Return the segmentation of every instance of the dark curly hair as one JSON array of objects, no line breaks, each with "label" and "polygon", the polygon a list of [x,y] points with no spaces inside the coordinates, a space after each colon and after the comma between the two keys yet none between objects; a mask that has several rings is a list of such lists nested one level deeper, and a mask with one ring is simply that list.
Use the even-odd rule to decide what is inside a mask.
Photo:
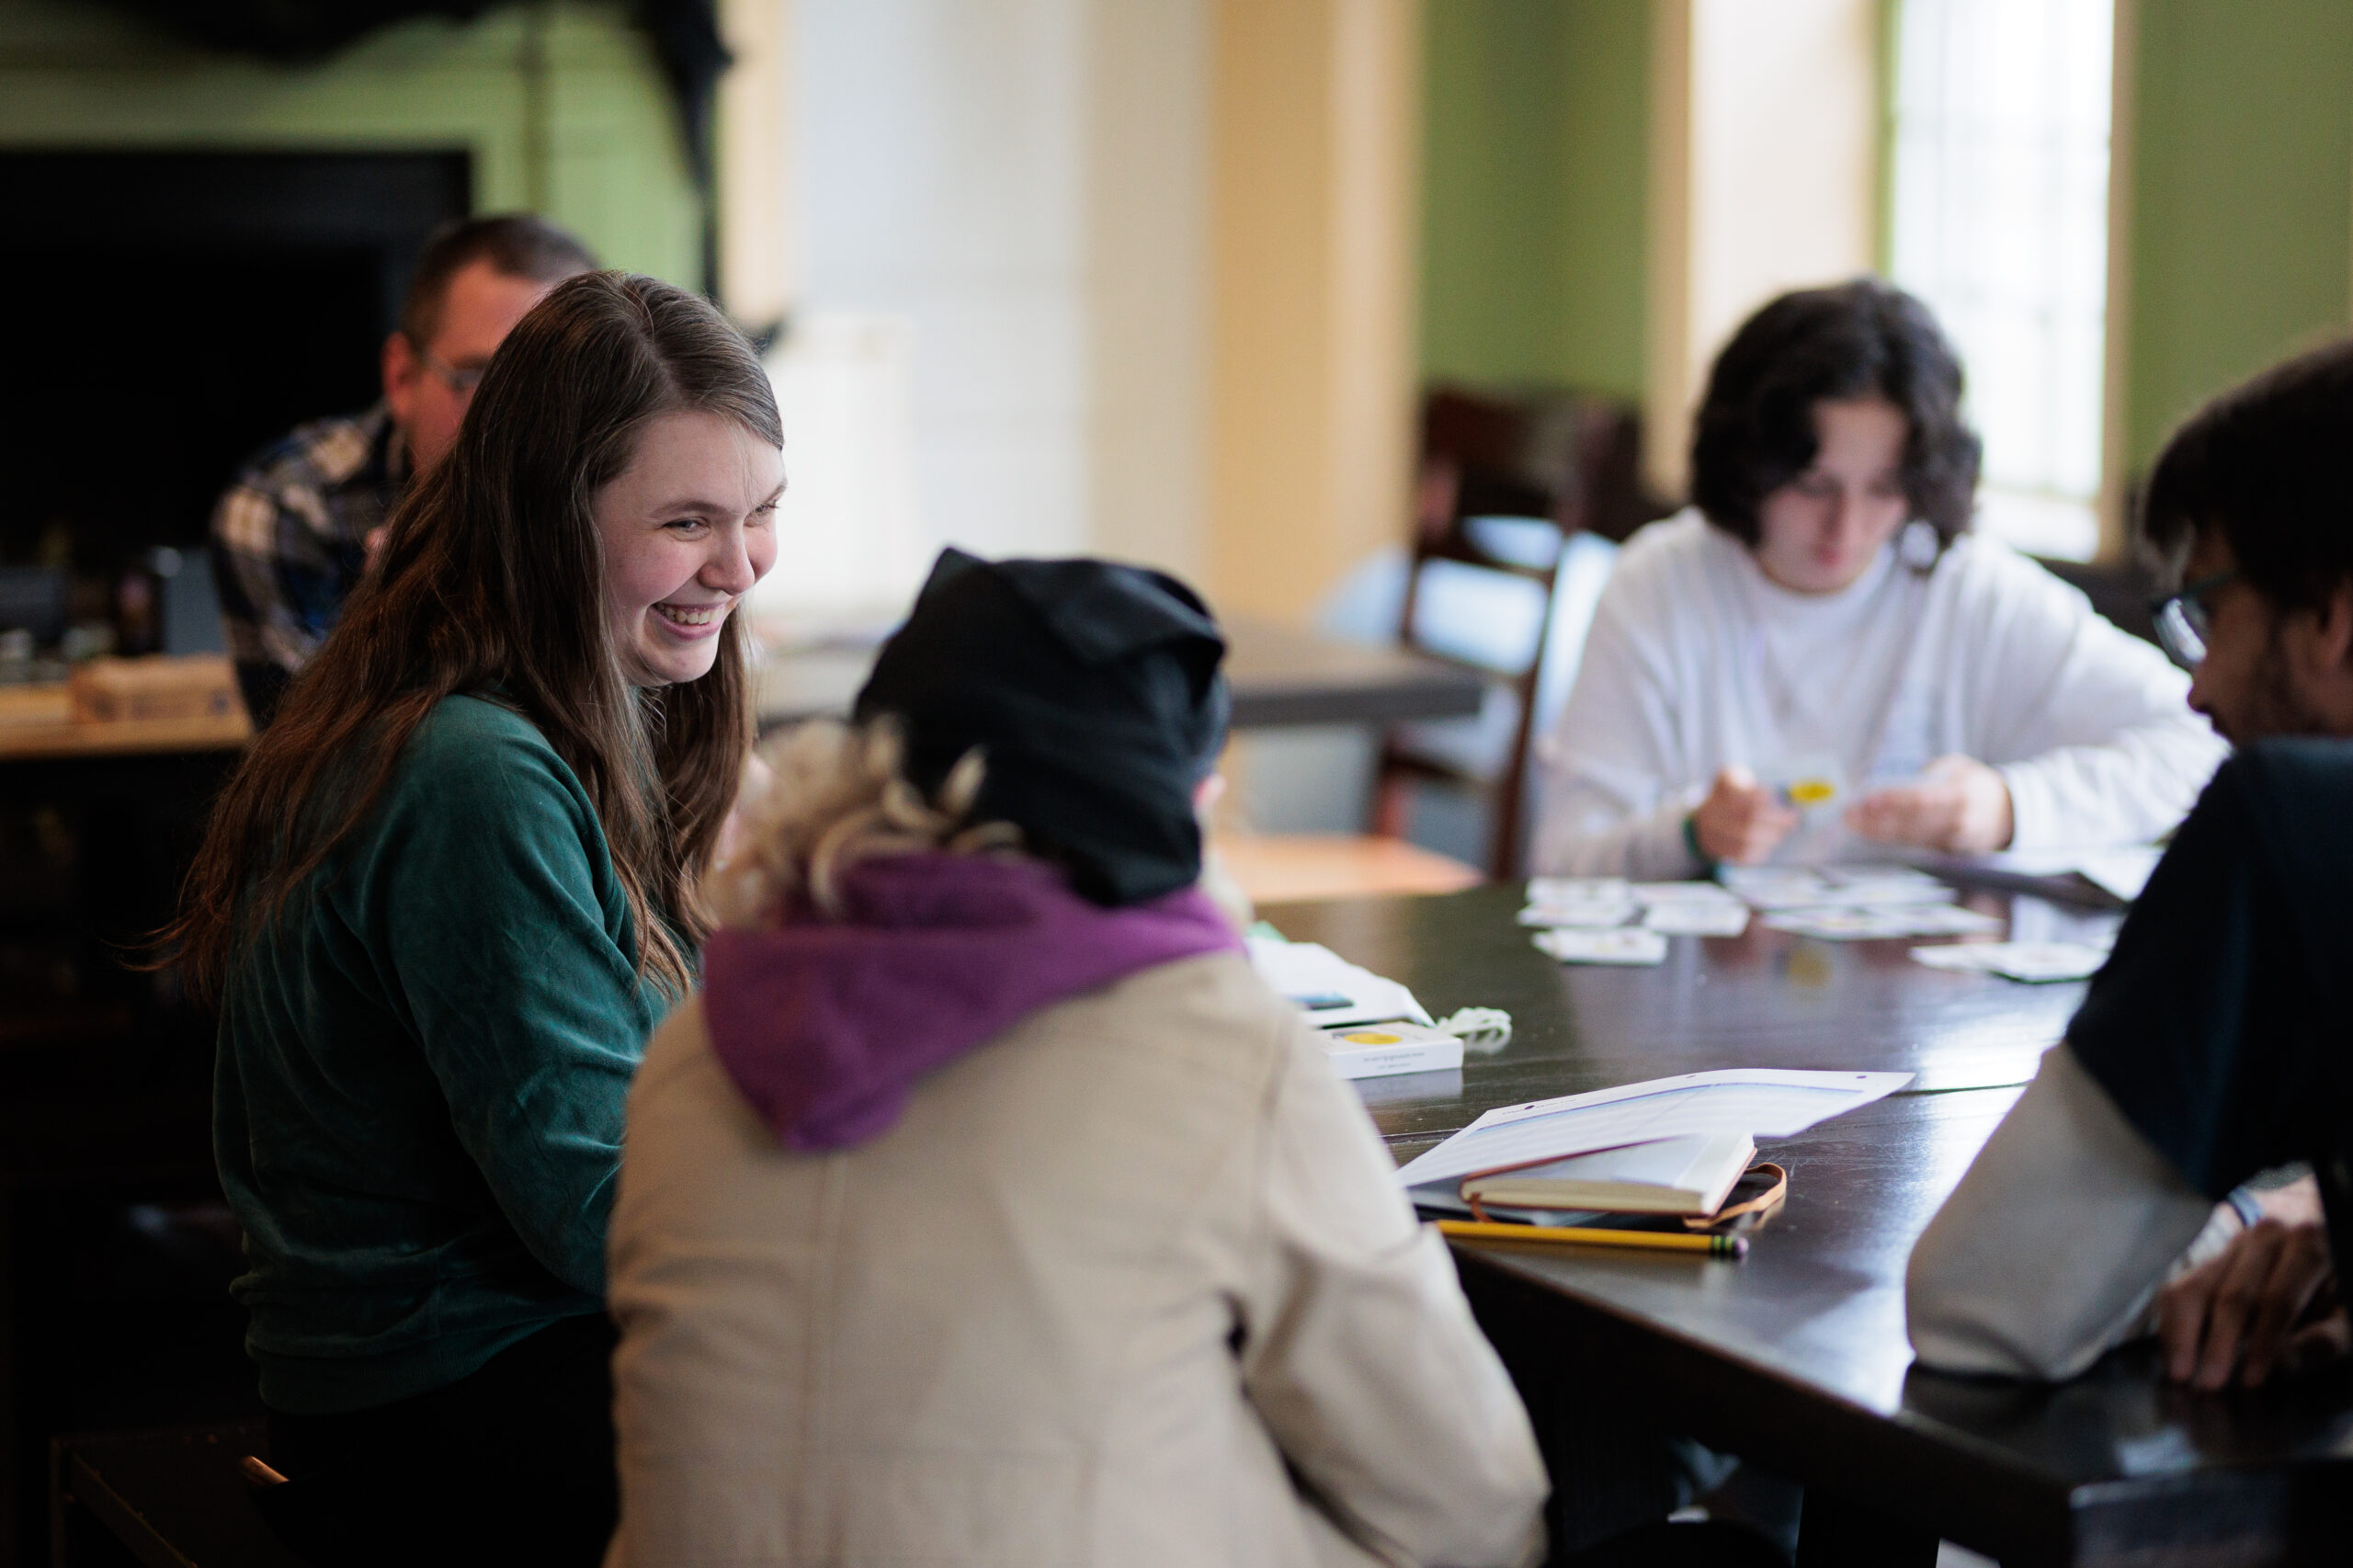
[{"label": "dark curly hair", "polygon": [[2200,530],[2213,528],[2227,543],[2244,578],[2279,608],[2310,609],[2322,606],[2353,574],[2353,463],[2346,456],[2353,441],[2353,343],[2338,343],[2288,359],[2207,403],[2175,431],[2160,455],[2146,486],[2140,519],[2143,536],[2160,555],[2182,551]]},{"label": "dark curly hair", "polygon": [[1691,454],[1691,498],[1711,522],[1754,548],[1759,540],[1759,506],[1768,494],[1802,474],[1815,461],[1819,444],[1812,413],[1816,403],[1880,395],[1903,411],[1908,422],[1902,476],[1913,516],[1930,523],[1944,546],[1970,526],[1982,444],[1961,416],[1963,374],[1957,357],[1927,307],[1910,294],[1874,278],[1859,278],[1846,284],[1784,293],[1750,316],[1718,356],[1695,420]]}]

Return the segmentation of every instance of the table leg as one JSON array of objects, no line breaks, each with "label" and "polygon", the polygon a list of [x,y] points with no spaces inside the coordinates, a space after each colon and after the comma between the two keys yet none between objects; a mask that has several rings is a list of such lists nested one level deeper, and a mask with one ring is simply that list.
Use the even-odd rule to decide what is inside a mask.
[{"label": "table leg", "polygon": [[1801,1519],[1795,1568],[1935,1568],[1940,1542],[1937,1535],[1811,1486],[1806,1490]]}]

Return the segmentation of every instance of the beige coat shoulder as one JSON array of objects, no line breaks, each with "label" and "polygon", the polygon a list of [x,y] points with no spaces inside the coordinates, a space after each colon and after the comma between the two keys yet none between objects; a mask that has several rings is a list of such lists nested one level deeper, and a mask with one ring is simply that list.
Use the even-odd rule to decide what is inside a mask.
[{"label": "beige coat shoulder", "polygon": [[1516,1563],[1540,1556],[1544,1476],[1517,1395],[1471,1318],[1441,1244],[1414,1221],[1370,1123],[1297,1017],[1233,954],[1168,963],[1046,1009],[922,1081],[897,1126],[858,1148],[812,1155],[781,1148],[713,1058],[698,1004],[684,1006],[654,1037],[633,1092],[610,1245],[623,1517],[611,1561],[623,1564],[1104,1564]]}]

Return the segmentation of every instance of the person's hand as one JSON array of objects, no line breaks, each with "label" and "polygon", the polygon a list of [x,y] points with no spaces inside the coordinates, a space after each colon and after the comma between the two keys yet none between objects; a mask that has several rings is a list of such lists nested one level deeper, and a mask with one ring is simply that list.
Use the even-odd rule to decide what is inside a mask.
[{"label": "person's hand", "polygon": [[1709,794],[1692,814],[1692,827],[1700,851],[1712,861],[1752,865],[1764,859],[1799,823],[1798,812],[1780,803],[1773,791],[1762,787],[1747,768],[1732,766],[1718,772]]},{"label": "person's hand", "polygon": [[2010,844],[2014,827],[2012,804],[2006,782],[1997,770],[1965,756],[1950,755],[1933,761],[1915,782],[1877,789],[1861,798],[1845,814],[1846,824],[1859,835],[1884,843],[1962,854],[1997,850]]},{"label": "person's hand", "polygon": [[2344,1357],[2353,1340],[2344,1308],[2337,1301],[2325,1231],[2320,1223],[2288,1223],[2268,1217],[2234,1238],[2222,1254],[2165,1285],[2158,1299],[2158,1329],[2167,1377],[2208,1392],[2223,1388],[2236,1376],[2246,1387],[2259,1387],[2277,1370],[2296,1374]]}]

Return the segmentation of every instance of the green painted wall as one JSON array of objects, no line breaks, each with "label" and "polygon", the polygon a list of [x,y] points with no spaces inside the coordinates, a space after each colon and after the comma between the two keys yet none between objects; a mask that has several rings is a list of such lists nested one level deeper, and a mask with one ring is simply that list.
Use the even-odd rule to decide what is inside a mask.
[{"label": "green painted wall", "polygon": [[1421,363],[1425,375],[1485,381],[1535,381],[1579,385],[1639,399],[1643,389],[1649,54],[1649,15],[1644,0],[1426,0],[1420,299]]},{"label": "green painted wall", "polygon": [[501,9],[467,27],[426,20],[381,31],[320,66],[284,67],[200,50],[158,35],[89,0],[0,0],[0,145],[262,148],[463,148],[472,151],[478,210],[536,209],[582,235],[608,264],[654,274],[691,288],[701,284],[699,201],[686,171],[674,110],[650,49],[616,4],[563,4],[542,6],[537,35],[521,8]]},{"label": "green painted wall", "polygon": [[2286,353],[2347,329],[2353,277],[2353,5],[2342,0],[2268,0],[2223,5],[2214,0],[2141,0],[2131,260],[2132,275],[2125,423],[2131,472],[2143,474],[2171,427],[2201,402]]}]

